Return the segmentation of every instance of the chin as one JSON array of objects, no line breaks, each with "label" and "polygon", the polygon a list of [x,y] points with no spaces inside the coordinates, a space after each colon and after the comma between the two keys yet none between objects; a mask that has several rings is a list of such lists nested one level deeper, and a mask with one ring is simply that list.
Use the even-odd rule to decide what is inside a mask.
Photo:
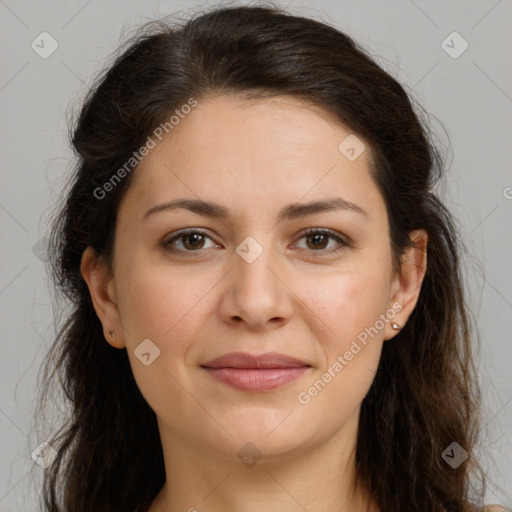
[{"label": "chin", "polygon": [[[234,453],[239,460],[245,456],[268,463],[281,461],[291,458],[315,445],[315,437],[319,441],[323,436],[321,432],[316,431],[310,417],[308,421],[300,421],[297,411],[290,413],[293,409],[289,408],[277,415],[275,410],[267,414],[263,411],[254,411],[250,416],[247,411],[238,419],[232,417],[228,425],[224,425],[231,436],[226,435],[222,436],[222,442],[218,439],[212,440],[213,448],[222,452],[222,458],[232,459]],[[304,428],[307,423],[309,428]]]}]

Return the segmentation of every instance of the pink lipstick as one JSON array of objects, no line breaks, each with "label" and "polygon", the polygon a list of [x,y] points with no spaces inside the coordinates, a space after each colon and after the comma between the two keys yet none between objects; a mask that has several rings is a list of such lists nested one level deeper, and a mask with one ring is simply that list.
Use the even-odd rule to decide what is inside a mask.
[{"label": "pink lipstick", "polygon": [[201,366],[214,378],[236,389],[251,392],[260,392],[273,390],[301,377],[311,366],[305,362],[292,357],[277,353],[268,353],[255,356],[244,353],[230,353],[205,363]]}]

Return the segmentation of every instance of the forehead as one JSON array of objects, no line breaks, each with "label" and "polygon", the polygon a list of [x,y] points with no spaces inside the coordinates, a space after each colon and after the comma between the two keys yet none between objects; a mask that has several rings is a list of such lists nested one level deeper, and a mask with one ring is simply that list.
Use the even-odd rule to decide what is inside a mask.
[{"label": "forehead", "polygon": [[273,149],[291,158],[300,158],[301,149],[316,148],[330,143],[324,137],[332,138],[331,143],[349,134],[350,130],[335,119],[334,115],[317,106],[294,97],[286,96],[264,99],[243,99],[236,97],[218,96],[202,100],[190,114],[180,121],[180,125],[173,132],[175,145],[179,146],[227,144],[235,150],[244,148],[247,154],[252,156],[259,150],[261,157]]},{"label": "forehead", "polygon": [[[368,147],[354,160],[348,159],[339,148],[342,142],[356,136],[331,114],[313,105],[292,97],[244,100],[237,98],[220,96],[202,100],[164,136],[141,162],[127,195],[137,198],[137,204],[147,206],[180,196],[235,202],[249,206],[253,199],[260,208],[266,198],[265,206],[299,200],[306,195],[308,200],[313,200],[315,195],[333,195],[333,187],[352,202],[370,201],[377,192],[369,171],[371,154]],[[363,140],[357,139],[363,148]]]}]

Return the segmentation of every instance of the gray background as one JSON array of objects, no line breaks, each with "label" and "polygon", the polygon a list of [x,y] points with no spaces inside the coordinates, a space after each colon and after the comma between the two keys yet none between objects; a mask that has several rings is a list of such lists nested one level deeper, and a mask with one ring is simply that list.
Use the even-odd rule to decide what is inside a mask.
[{"label": "gray background", "polygon": [[[280,2],[293,13],[311,16],[331,23],[352,36],[375,55],[381,65],[401,81],[432,116],[432,127],[443,137],[443,125],[451,140],[452,161],[443,196],[458,220],[467,249],[464,260],[471,305],[482,338],[478,366],[485,398],[486,419],[484,444],[477,455],[491,476],[486,502],[512,505],[512,343],[510,331],[512,312],[511,232],[512,196],[511,148],[512,76],[510,64],[512,0],[433,1],[417,0],[371,1],[325,0]],[[0,511],[37,510],[38,484],[43,470],[29,455],[43,440],[33,430],[52,418],[34,418],[37,370],[52,339],[52,303],[42,255],[34,248],[47,232],[48,216],[63,186],[72,155],[67,143],[66,120],[72,106],[78,106],[90,82],[128,29],[146,20],[178,11],[183,15],[217,3],[138,1],[26,1],[0,0],[0,42],[1,168],[0,211],[1,238],[0,295],[1,310],[0,405]],[[30,45],[45,30],[59,43],[56,51],[44,60]],[[454,59],[443,48],[441,43],[455,30],[470,44],[466,51]],[[461,49],[461,40],[448,41],[454,51]]]}]

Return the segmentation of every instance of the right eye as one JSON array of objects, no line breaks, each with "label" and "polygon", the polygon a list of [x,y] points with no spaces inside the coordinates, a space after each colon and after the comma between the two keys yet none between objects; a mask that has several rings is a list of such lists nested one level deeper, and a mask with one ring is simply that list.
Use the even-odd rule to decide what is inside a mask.
[{"label": "right eye", "polygon": [[[163,242],[165,249],[173,252],[179,252],[186,253],[197,252],[204,247],[205,238],[211,239],[206,232],[195,229],[190,229],[186,230],[179,231],[175,236]],[[175,245],[174,245],[177,241],[183,247],[177,249]]]}]

